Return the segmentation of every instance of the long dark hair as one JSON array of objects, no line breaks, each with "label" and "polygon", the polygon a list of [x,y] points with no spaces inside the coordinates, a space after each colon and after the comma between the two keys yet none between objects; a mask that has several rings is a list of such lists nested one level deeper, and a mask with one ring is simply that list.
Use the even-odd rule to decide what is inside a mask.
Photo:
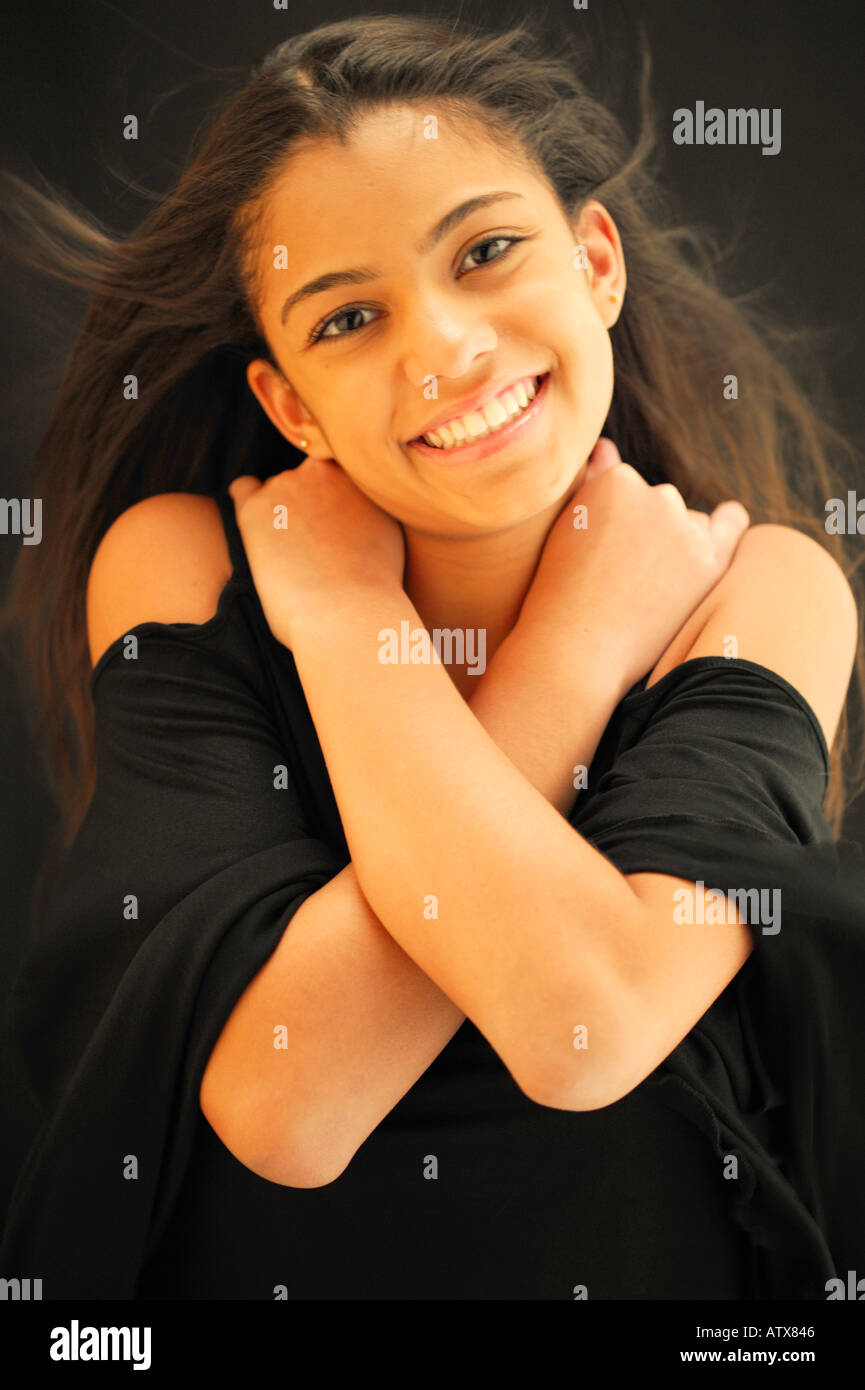
[{"label": "long dark hair", "polygon": [[[727,497],[741,498],[755,523],[793,524],[829,548],[852,581],[859,579],[842,537],[826,534],[826,499],[844,493],[859,459],[844,434],[815,408],[810,359],[808,395],[797,383],[792,355],[809,337],[783,328],[748,295],[728,294],[719,283],[720,254],[709,235],[671,222],[669,201],[652,166],[658,149],[649,94],[650,61],[644,40],[640,88],[641,127],[635,142],[584,81],[582,53],[548,56],[525,24],[499,33],[447,20],[379,14],[322,26],[282,43],[260,61],[199,132],[180,181],[131,235],[118,239],[63,201],[9,175],[17,218],[17,257],[92,293],[37,454],[33,494],[48,499],[43,545],[22,547],[1,620],[19,622],[39,717],[35,732],[69,843],[91,798],[95,776],[85,593],[91,559],[108,525],[135,500],[167,491],[209,492],[243,471],[266,477],[296,463],[298,456],[269,422],[246,385],[244,365],[258,355],[274,360],[256,317],[248,262],[260,201],[299,137],[345,137],[365,111],[389,102],[438,102],[504,140],[515,139],[550,183],[569,219],[593,196],[608,207],[622,235],[629,289],[613,332],[614,396],[604,431],[649,482],[671,481],[691,506],[708,510]],[[834,745],[825,812],[837,834],[844,808],[850,733],[849,700]],[[742,384],[742,402],[724,400],[723,381],[733,369]],[[865,657],[856,657],[857,693],[865,692]],[[130,373],[138,379],[137,400],[122,388]]]}]

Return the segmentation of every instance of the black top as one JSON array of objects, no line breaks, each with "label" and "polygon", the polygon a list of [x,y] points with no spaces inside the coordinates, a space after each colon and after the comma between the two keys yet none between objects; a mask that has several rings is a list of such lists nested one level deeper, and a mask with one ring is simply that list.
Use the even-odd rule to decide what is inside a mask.
[{"label": "black top", "polygon": [[752,927],[756,950],[671,1057],[625,1098],[599,1111],[571,1113],[537,1105],[523,1094],[483,1035],[469,1020],[365,1142],[337,1181],[315,1189],[290,1189],[257,1177],[229,1153],[201,1114],[197,1095],[208,1056],[236,1000],[275,948],[295,909],[349,861],[337,807],[292,655],[270,632],[253,585],[228,493],[219,493],[234,571],[209,622],[137,625],[137,660],[126,659],[128,636],[111,643],[93,672],[98,774],[93,800],[39,915],[14,996],[12,1042],[45,1118],[15,1186],[0,1254],[0,1276],[43,1278],[43,1298],[268,1299],[573,1299],[581,1285],[590,1299],[826,1297],[826,1280],[865,1268],[863,995],[865,862],[855,845],[834,842],[821,810],[829,771],[826,743],[812,708],[784,678],[750,661],[711,657],[686,660],[647,690],[640,680],[614,711],[568,820],[623,872],[654,871],[704,881],[706,888],[781,888],[781,931]]}]

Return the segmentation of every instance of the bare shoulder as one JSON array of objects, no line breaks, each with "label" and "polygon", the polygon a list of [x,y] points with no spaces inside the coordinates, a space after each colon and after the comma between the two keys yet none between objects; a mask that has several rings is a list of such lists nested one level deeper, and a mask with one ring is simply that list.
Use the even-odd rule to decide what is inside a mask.
[{"label": "bare shoulder", "polygon": [[786,525],[762,524],[746,530],[727,571],[695,615],[703,619],[686,652],[679,652],[674,663],[703,655],[737,656],[767,667],[788,680],[812,707],[831,747],[845,700],[854,662],[860,621],[853,592],[843,570],[825,547],[808,534]]},{"label": "bare shoulder", "polygon": [[221,592],[233,572],[220,510],[214,499],[191,493],[163,493],[143,499],[118,516],[100,540],[89,571],[86,599],[88,639],[93,667],[111,643],[137,625],[146,621],[204,623],[215,614]]}]

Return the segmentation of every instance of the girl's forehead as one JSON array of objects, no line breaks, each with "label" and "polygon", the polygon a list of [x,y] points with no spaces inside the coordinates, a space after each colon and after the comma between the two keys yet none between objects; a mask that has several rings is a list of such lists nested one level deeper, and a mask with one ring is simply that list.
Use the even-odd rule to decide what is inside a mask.
[{"label": "girl's forehead", "polygon": [[[473,179],[500,178],[506,174],[525,183],[537,178],[514,139],[507,140],[456,113],[422,105],[388,107],[367,112],[343,140],[335,136],[304,137],[290,152],[272,180],[261,202],[266,210],[280,214],[288,201],[297,212],[347,204],[355,214],[377,199],[397,216],[411,213],[412,206],[425,205],[443,189]],[[396,203],[385,204],[396,192],[401,195]]]}]

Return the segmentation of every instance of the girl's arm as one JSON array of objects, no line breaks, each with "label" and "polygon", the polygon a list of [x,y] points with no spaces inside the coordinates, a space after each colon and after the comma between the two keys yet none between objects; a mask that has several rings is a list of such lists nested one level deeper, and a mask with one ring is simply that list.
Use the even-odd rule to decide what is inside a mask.
[{"label": "girl's arm", "polygon": [[[436,1058],[466,1016],[409,956],[369,907],[352,862],[297,909],[278,946],[238,1000],[211,1055],[201,1086],[201,1109],[224,1143],[246,1166],[269,1180],[297,1187],[317,1187],[338,1177],[360,1146]],[[475,717],[487,727],[502,751],[546,795],[558,795],[563,812],[576,795],[560,769],[591,762],[600,737],[620,696],[614,683],[606,692],[584,677],[555,680],[542,647],[521,637],[519,653],[515,641],[486,670],[470,703]],[[276,1052],[271,1042],[276,1022],[287,1029],[287,1047]]]},{"label": "girl's arm", "polygon": [[[587,1025],[593,1046],[580,1056],[598,1055],[615,1063],[630,1002],[616,962],[623,943],[645,927],[643,904],[616,868],[578,834],[511,762],[463,701],[442,665],[383,665],[379,659],[379,631],[422,627],[421,619],[402,589],[345,592],[316,608],[309,603],[292,624],[291,647],[321,743],[360,886],[371,907],[405,951],[486,1036],[525,1093],[541,1103],[561,1105],[575,1025]],[[577,1107],[595,1081],[577,1077],[570,1094]]]}]

